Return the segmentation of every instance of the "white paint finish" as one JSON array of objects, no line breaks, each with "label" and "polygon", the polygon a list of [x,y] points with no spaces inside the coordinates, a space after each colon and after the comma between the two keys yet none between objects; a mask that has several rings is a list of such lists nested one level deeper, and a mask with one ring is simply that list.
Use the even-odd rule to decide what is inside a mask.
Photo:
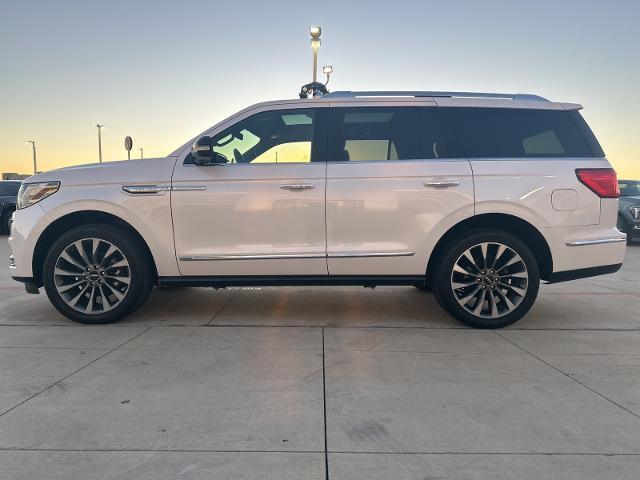
[{"label": "white paint finish", "polygon": [[596,225],[592,226],[581,226],[544,228],[540,230],[549,245],[553,259],[553,271],[557,272],[585,268],[602,265],[609,265],[618,264],[623,262],[626,250],[625,242],[619,242],[577,246],[568,246],[567,243],[586,240],[621,238],[625,235],[617,230],[615,226],[607,227],[603,225]]},{"label": "white paint finish", "polygon": [[[175,191],[171,193],[175,234],[175,246],[178,260],[186,257],[263,256],[291,255],[306,256],[312,255],[317,258],[278,258],[237,260],[179,261],[181,275],[327,275],[325,255],[325,163],[277,164],[231,164],[199,167],[180,163],[174,172],[173,186],[196,184],[207,186],[206,190],[194,191]],[[295,190],[282,189],[281,184],[313,184],[314,188]]]},{"label": "white paint finish", "polygon": [[[473,215],[473,180],[468,160],[413,160],[407,161],[346,162],[329,163],[327,167],[327,244],[329,273],[333,275],[363,274],[378,275],[394,275],[421,274],[425,272],[431,250],[441,235],[456,223]],[[383,251],[398,252],[415,252],[415,256],[364,258],[331,258],[332,254],[346,251],[362,253]],[[430,188],[423,183],[434,181],[457,181],[460,185],[447,188]]]},{"label": "white paint finish", "polygon": [[[567,226],[596,225],[600,223],[600,198],[576,179],[575,168],[611,168],[607,159],[531,159],[473,159],[471,163],[474,175],[476,202],[476,214],[489,213],[503,213],[513,215],[527,221],[537,228]],[[571,189],[577,192],[578,201],[575,210],[567,211],[558,211],[553,208],[551,199],[552,192],[557,189]]]},{"label": "white paint finish", "polygon": [[561,211],[575,211],[578,207],[578,195],[576,190],[572,189],[557,189],[552,192],[551,202],[554,210]]},{"label": "white paint finish", "polygon": [[[59,191],[35,205],[15,212],[15,230],[17,237],[11,240],[11,248],[19,252],[20,262],[16,269],[16,276],[32,276],[31,258],[38,239],[48,225],[70,213],[89,210],[98,211],[111,214],[123,220],[137,230],[146,242],[153,256],[160,275],[179,275],[173,249],[173,236],[169,195],[130,195],[122,191],[122,185],[170,183],[175,157],[104,163],[70,167],[39,174],[33,181],[62,181]],[[43,216],[43,209],[47,216]]]},{"label": "white paint finish", "polygon": [[8,240],[11,252],[14,256],[15,268],[11,268],[11,275],[18,277],[33,277],[32,261],[33,253],[37,240],[46,227],[50,224],[51,220],[46,213],[42,209],[40,204],[35,204],[30,207],[16,211],[13,215],[13,221],[11,227],[11,234]]}]

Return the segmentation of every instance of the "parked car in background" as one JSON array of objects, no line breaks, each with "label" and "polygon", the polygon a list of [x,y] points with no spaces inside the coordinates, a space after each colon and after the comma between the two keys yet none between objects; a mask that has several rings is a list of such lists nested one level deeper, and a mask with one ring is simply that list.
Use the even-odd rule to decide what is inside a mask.
[{"label": "parked car in background", "polygon": [[9,233],[9,226],[12,213],[15,211],[18,192],[22,181],[0,181],[0,233]]},{"label": "parked car in background", "polygon": [[640,236],[640,180],[619,180],[619,185],[620,193],[618,219],[617,226],[620,231],[626,233],[628,243],[631,243],[633,237]]},{"label": "parked car in background", "polygon": [[10,239],[12,276],[34,294],[42,285],[55,308],[74,321],[93,324],[113,322],[136,310],[145,302],[153,286],[322,285],[397,285],[430,286],[439,304],[451,315],[472,327],[499,328],[519,320],[533,306],[541,280],[551,283],[616,272],[623,263],[626,236],[616,229],[619,190],[616,175],[576,104],[555,102],[533,95],[448,92],[333,92],[318,98],[275,101],[254,105],[226,119],[163,158],[69,167],[30,177],[21,187]]}]

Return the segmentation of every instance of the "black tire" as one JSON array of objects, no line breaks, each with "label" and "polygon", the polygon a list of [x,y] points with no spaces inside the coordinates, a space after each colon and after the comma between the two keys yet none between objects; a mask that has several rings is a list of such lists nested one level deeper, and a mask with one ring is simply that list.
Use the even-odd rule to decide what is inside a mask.
[{"label": "black tire", "polygon": [[423,284],[419,285],[415,285],[415,288],[424,292],[432,292],[432,288],[430,284],[426,282]]},{"label": "black tire", "polygon": [[9,234],[10,232],[10,221],[12,213],[13,213],[14,209],[8,209],[10,210],[4,212],[0,218],[0,233]]},{"label": "black tire", "polygon": [[[53,305],[61,314],[74,321],[85,324],[106,324],[116,322],[141,307],[148,298],[154,283],[154,270],[145,248],[140,243],[139,239],[123,228],[109,224],[88,224],[90,225],[76,227],[70,230],[57,239],[48,252],[44,262],[42,276],[45,290],[49,299]],[[70,306],[58,291],[55,282],[54,271],[59,257],[64,250],[74,242],[90,238],[95,238],[109,243],[118,248],[128,263],[130,282],[123,298],[111,310],[93,313],[84,313]],[[99,297],[101,305],[105,300]]]},{"label": "black tire", "polygon": [[[535,257],[527,245],[511,233],[495,229],[475,229],[464,234],[452,241],[449,248],[436,266],[433,286],[436,299],[443,309],[455,318],[467,325],[477,328],[500,328],[514,323],[523,317],[529,310],[533,304],[538,294],[540,279],[539,269]],[[491,295],[493,299],[499,298],[492,303],[503,310],[494,318],[481,315],[485,307],[481,306],[480,316],[475,314],[464,307],[458,302],[458,296],[463,297],[477,285],[472,283],[462,289],[455,290],[452,281],[456,263],[468,249],[472,249],[476,246],[486,242],[504,245],[519,257],[526,268],[527,275],[525,292],[512,309],[504,307],[510,303],[501,299],[500,294],[505,298],[504,291],[513,296],[514,292],[509,289],[502,289],[499,282],[494,284],[495,276],[487,280],[478,272],[477,278],[472,281],[479,281],[477,286],[497,293]],[[479,291],[482,295],[483,305],[487,305],[487,310],[491,305],[488,298],[484,304],[485,293]],[[513,267],[505,267],[504,272],[508,272]],[[514,278],[504,282],[515,282]],[[475,299],[475,305],[479,305],[479,300]],[[520,261],[518,269],[522,269]]]}]

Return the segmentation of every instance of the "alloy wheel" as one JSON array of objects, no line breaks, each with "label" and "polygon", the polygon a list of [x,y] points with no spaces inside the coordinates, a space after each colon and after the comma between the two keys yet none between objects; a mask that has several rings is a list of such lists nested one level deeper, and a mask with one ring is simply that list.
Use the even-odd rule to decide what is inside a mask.
[{"label": "alloy wheel", "polygon": [[120,304],[127,295],[131,282],[131,270],[129,262],[123,253],[118,247],[106,240],[97,238],[83,238],[72,243],[63,249],[56,260],[54,272],[54,279],[55,287],[61,299],[70,307],[82,313],[93,315],[101,314],[112,310]]},{"label": "alloy wheel", "polygon": [[456,301],[467,311],[476,317],[489,318],[498,318],[513,312],[524,298],[527,292],[529,280],[529,276],[525,262],[513,249],[506,245],[496,242],[484,242],[475,245],[464,251],[455,262],[451,276],[451,285]]}]

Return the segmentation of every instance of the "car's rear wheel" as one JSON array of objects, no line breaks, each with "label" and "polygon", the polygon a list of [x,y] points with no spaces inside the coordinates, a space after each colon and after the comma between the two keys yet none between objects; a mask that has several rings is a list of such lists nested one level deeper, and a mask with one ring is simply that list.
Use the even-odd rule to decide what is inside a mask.
[{"label": "car's rear wheel", "polygon": [[537,296],[540,278],[538,266],[535,257],[527,246],[512,234],[498,230],[488,229],[479,229],[468,233],[453,241],[449,249],[436,267],[434,291],[437,300],[446,311],[465,324],[479,328],[499,328],[512,324],[520,319],[529,311]]},{"label": "car's rear wheel", "polygon": [[153,272],[145,250],[137,238],[122,228],[113,225],[95,224],[73,228],[63,235],[55,242],[46,257],[43,270],[43,281],[46,292],[54,307],[64,315],[74,321],[89,324],[102,324],[115,322],[134,311],[146,301],[153,286]]}]

